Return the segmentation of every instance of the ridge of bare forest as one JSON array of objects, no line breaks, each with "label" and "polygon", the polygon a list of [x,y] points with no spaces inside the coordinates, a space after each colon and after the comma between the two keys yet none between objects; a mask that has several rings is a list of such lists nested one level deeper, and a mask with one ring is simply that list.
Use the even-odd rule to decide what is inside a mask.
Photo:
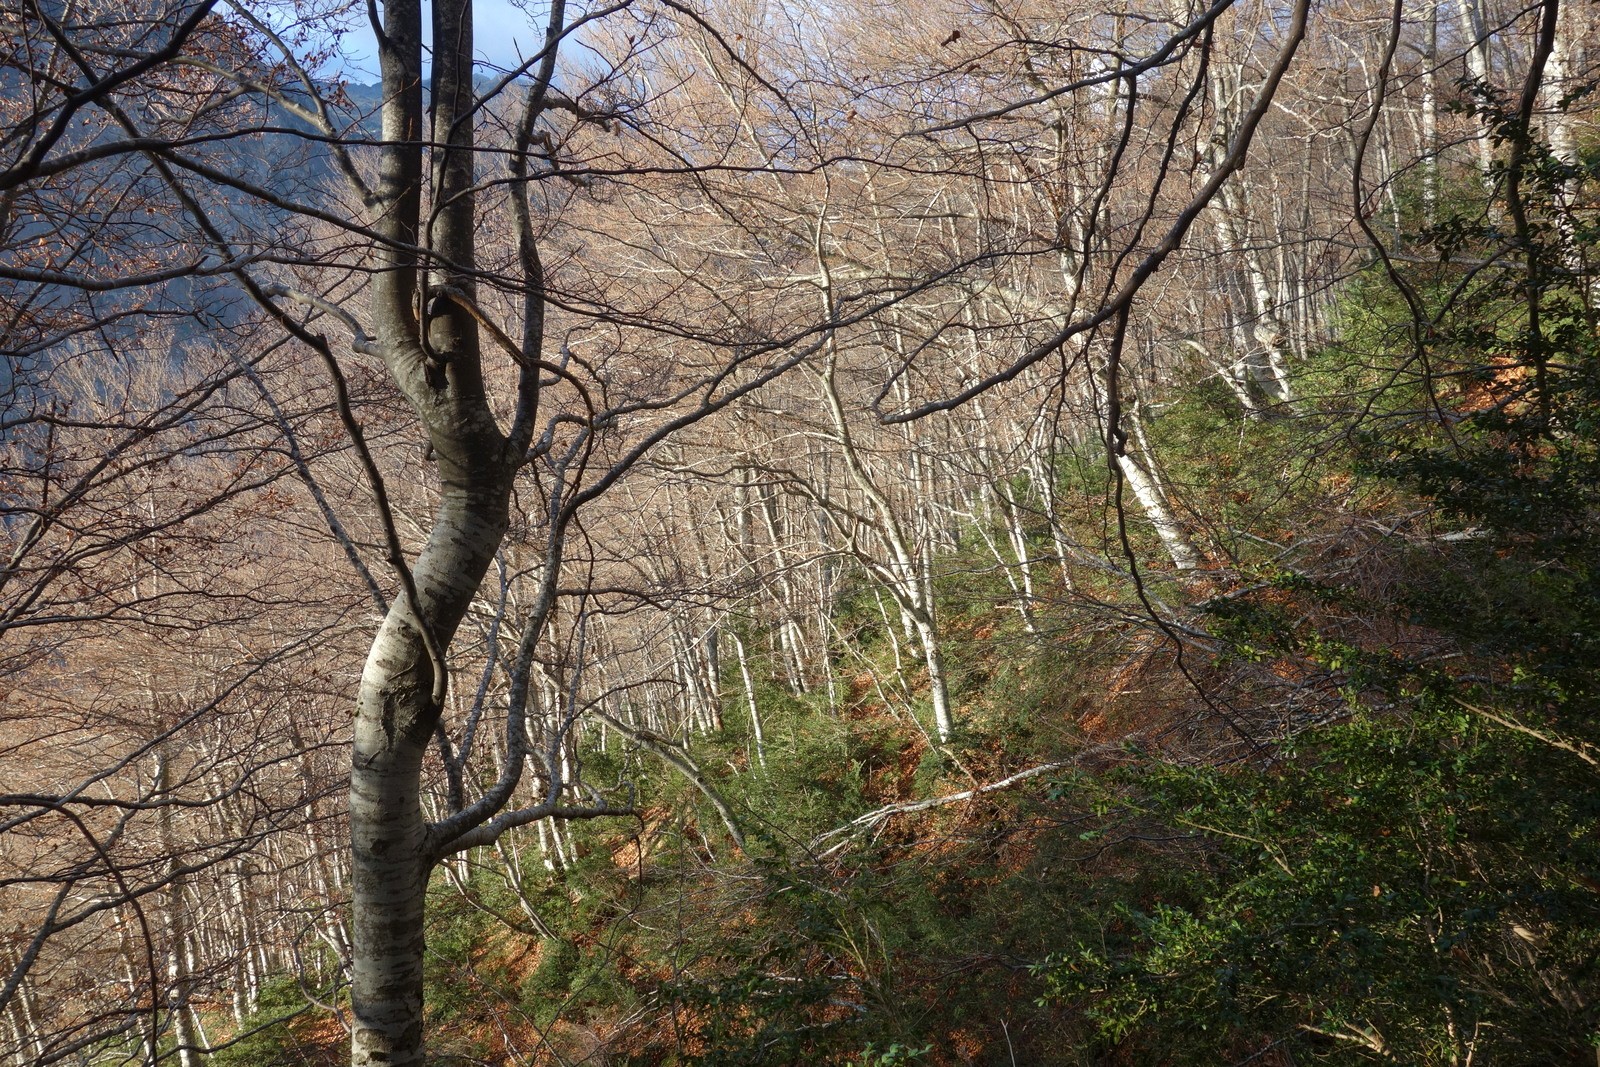
[{"label": "ridge of bare forest", "polygon": [[[147,0],[133,5],[30,3],[0,17],[0,1060],[22,1067],[500,1064],[1594,1065],[1600,1048],[1600,142],[1595,11],[1567,0],[1171,5],[1134,14],[1072,3],[785,4],[651,0],[528,7],[543,48],[512,70],[488,64],[471,0],[368,4]],[[333,82],[340,36],[358,21],[376,33],[380,83]]]}]

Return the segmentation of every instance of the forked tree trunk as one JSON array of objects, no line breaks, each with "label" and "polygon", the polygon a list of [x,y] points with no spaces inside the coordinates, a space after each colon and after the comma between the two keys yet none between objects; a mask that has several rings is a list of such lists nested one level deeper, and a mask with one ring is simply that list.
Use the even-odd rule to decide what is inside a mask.
[{"label": "forked tree trunk", "polygon": [[[431,183],[436,204],[423,227],[421,193],[423,180],[422,13],[419,0],[391,0],[383,6],[384,31],[379,50],[385,93],[378,187],[381,267],[371,284],[373,325],[386,366],[415,409],[429,437],[439,470],[440,503],[428,541],[407,578],[396,535],[390,527],[390,555],[403,580],[364,665],[357,702],[350,792],[353,1066],[411,1067],[422,1062],[424,907],[429,874],[443,850],[431,837],[420,803],[421,767],[442,710],[444,655],[506,532],[511,479],[525,444],[501,431],[487,403],[476,320],[462,301],[471,301],[475,227],[471,2],[441,0],[433,5]],[[416,247],[427,245],[451,269],[422,278]],[[459,298],[428,298],[429,289]]]}]

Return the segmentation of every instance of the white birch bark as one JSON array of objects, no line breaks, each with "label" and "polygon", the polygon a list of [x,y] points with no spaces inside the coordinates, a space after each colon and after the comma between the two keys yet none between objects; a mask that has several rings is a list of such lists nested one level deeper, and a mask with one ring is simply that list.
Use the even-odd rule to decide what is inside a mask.
[{"label": "white birch bark", "polygon": [[174,812],[171,805],[173,782],[170,757],[163,744],[156,752],[155,777],[152,794],[157,800],[159,836],[166,861],[166,884],[162,897],[162,919],[166,958],[166,987],[163,992],[181,1067],[200,1067],[204,1047],[192,998],[193,973],[191,945],[194,934],[180,869],[180,850],[173,824]]},{"label": "white birch bark", "polygon": [[[889,562],[879,562],[858,550],[854,553],[882,583],[914,630],[923,653],[936,732],[939,743],[948,744],[955,732],[936,614],[932,583],[925,554],[927,550],[926,538],[916,545],[907,534],[902,516],[866,467],[858,449],[838,389],[837,379],[839,352],[836,337],[830,329],[825,344],[823,366],[817,374],[831,430],[830,439],[837,448],[852,484],[868,502],[875,520],[872,526],[889,551]],[[814,233],[814,252],[821,288],[822,309],[829,324],[837,319],[832,280],[824,243],[828,209],[824,205]]]},{"label": "white birch bark", "polygon": [[1128,437],[1142,442],[1144,437],[1137,403],[1123,410],[1122,421],[1127,428],[1114,437],[1113,458],[1123,479],[1177,570],[1187,572],[1200,569],[1202,559],[1175,513],[1159,476],[1154,474],[1154,456],[1147,460],[1151,465],[1149,471],[1127,447]]},{"label": "white birch bark", "polygon": [[[1249,216],[1242,193],[1235,182],[1223,183],[1211,213],[1219,250],[1232,266],[1247,313],[1239,334],[1244,364],[1250,378],[1274,405],[1293,405],[1284,348],[1288,334],[1277,311],[1277,305],[1261,253],[1249,239]],[[1213,80],[1213,97],[1219,119],[1219,128],[1207,145],[1208,163],[1213,169],[1221,165],[1230,139],[1228,127],[1234,110],[1239,74],[1236,70]]]},{"label": "white birch bark", "polygon": [[[1493,87],[1493,63],[1490,49],[1491,39],[1481,5],[1482,0],[1457,0],[1457,12],[1461,33],[1466,42],[1465,58],[1468,74],[1471,80],[1485,87]],[[1486,191],[1493,193],[1492,171],[1494,146],[1490,132],[1480,119],[1474,142],[1480,178],[1485,184]]]},{"label": "white birch bark", "polygon": [[1424,16],[1423,70],[1421,80],[1421,94],[1420,109],[1424,224],[1431,227],[1437,219],[1439,188],[1437,109],[1439,0],[1434,0],[1427,4]]},{"label": "white birch bark", "polygon": [[764,730],[757,697],[749,666],[744,644],[737,634],[730,631],[729,636],[733,645],[745,693],[758,765],[765,767],[766,763]]},{"label": "white birch bark", "polygon": [[1122,451],[1115,456],[1118,469],[1175,567],[1180,571],[1192,571],[1200,568],[1200,558],[1192,546],[1162,493],[1134,456]]},{"label": "white birch bark", "polygon": [[[1557,194],[1563,207],[1558,223],[1562,237],[1566,266],[1576,274],[1583,272],[1583,249],[1578,246],[1573,217],[1581,163],[1575,119],[1563,101],[1577,86],[1575,81],[1584,68],[1586,45],[1594,23],[1594,15],[1589,5],[1565,2],[1560,7],[1540,92],[1540,108],[1543,113],[1544,136],[1555,161],[1569,169],[1571,176],[1559,183]],[[1590,279],[1590,296],[1600,295],[1600,279]]]}]

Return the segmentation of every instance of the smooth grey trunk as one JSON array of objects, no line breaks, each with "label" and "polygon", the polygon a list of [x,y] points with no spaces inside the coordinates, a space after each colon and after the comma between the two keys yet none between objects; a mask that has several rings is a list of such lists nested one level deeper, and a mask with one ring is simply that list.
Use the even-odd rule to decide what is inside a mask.
[{"label": "smooth grey trunk", "polygon": [[[162,931],[166,944],[166,1001],[181,1067],[200,1067],[203,1045],[191,999],[192,973],[190,943],[193,936],[180,867],[180,850],[173,822],[174,810],[169,803],[160,803],[157,808],[159,835],[165,859],[167,884],[163,893]],[[165,800],[172,797],[173,781],[170,757],[162,744],[156,752],[153,796]]]},{"label": "smooth grey trunk", "polygon": [[[887,564],[871,558],[857,547],[853,549],[858,559],[869,569],[899,606],[923,650],[937,737],[945,745],[953,738],[953,720],[935,608],[932,582],[925,558],[926,536],[914,545],[895,506],[866,468],[853,436],[836,381],[838,347],[831,333],[825,348],[826,356],[818,377],[831,425],[831,438],[838,447],[851,481],[871,505],[875,530],[890,552]],[[830,322],[836,317],[830,269],[823,248],[822,236],[827,208],[817,226],[814,251],[821,281],[822,307]],[[916,482],[920,494],[924,486]]]},{"label": "smooth grey trunk", "polygon": [[[722,821],[730,837],[741,851],[746,850],[746,840],[733,811],[683,745],[652,731],[632,726],[619,719],[609,719],[610,725],[642,746],[650,750],[684,776],[710,802]],[[604,711],[596,711],[597,715],[606,716]]]},{"label": "smooth grey trunk", "polygon": [[[1573,176],[1559,183],[1558,194],[1565,207],[1573,208],[1581,165],[1578,139],[1573,118],[1563,100],[1578,88],[1575,82],[1584,65],[1585,42],[1592,29],[1592,13],[1576,3],[1561,3],[1540,93],[1544,135],[1554,159],[1570,169]],[[1565,248],[1565,265],[1580,276],[1584,267],[1584,250],[1579,246],[1571,212],[1561,212],[1558,224]],[[1590,281],[1590,295],[1600,292],[1600,282]]]},{"label": "smooth grey trunk", "polygon": [[[422,194],[425,167],[422,83],[422,11],[419,0],[391,0],[383,5],[379,55],[385,92],[378,169],[378,269],[370,287],[376,342],[391,376],[409,399],[428,435],[438,467],[440,500],[429,539],[408,571],[388,512],[390,562],[403,581],[368,655],[358,692],[350,787],[353,1067],[410,1067],[422,1064],[424,897],[430,872],[444,851],[425,823],[420,798],[422,762],[440,718],[445,690],[443,657],[507,530],[511,478],[525,445],[501,433],[486,399],[476,321],[470,310],[475,229],[471,3],[434,2],[430,166],[435,205],[423,225]],[[419,245],[461,270],[422,274]],[[384,502],[376,467],[369,468],[381,508]],[[429,298],[429,289],[456,296]]]},{"label": "smooth grey trunk", "polygon": [[1002,549],[991,531],[992,515],[974,524],[989,549],[1013,595],[1025,632],[1031,636],[1038,633],[1032,608],[1036,600],[1026,536],[1022,523],[1021,507],[1008,490],[1002,488],[999,478],[990,477],[987,481],[988,488],[1000,505],[1009,555]]},{"label": "smooth grey trunk", "polygon": [[941,744],[948,744],[954,735],[953,717],[948,694],[948,681],[943,660],[941,644],[935,621],[929,614],[916,619],[919,640],[922,645],[929,682],[930,696],[935,723],[936,734]]},{"label": "smooth grey trunk", "polygon": [[[1266,268],[1258,249],[1249,238],[1249,214],[1234,182],[1222,185],[1211,215],[1220,250],[1235,264],[1235,283],[1246,305],[1249,330],[1239,323],[1240,355],[1249,377],[1274,404],[1291,405],[1293,397],[1287,374],[1284,347],[1288,333],[1280,318]],[[1222,165],[1231,138],[1226,127],[1231,124],[1236,102],[1238,72],[1217,77],[1212,86],[1219,128],[1208,146],[1208,161],[1212,169]]]},{"label": "smooth grey trunk", "polygon": [[552,834],[548,823],[542,821],[537,824],[537,838],[540,849],[542,862],[546,869],[555,875],[565,871],[567,866],[560,838]]},{"label": "smooth grey trunk", "polygon": [[724,727],[721,684],[721,664],[720,627],[713,623],[708,629],[702,643],[706,651],[703,662],[707,681],[707,692],[712,719],[712,729],[720,734]]},{"label": "smooth grey trunk", "polygon": [[866,471],[845,423],[841,405],[829,375],[825,388],[836,434],[853,481],[871,503],[877,520],[877,531],[889,549],[890,561],[886,564],[858,553],[858,558],[873,573],[900,610],[902,622],[909,634],[914,634],[922,650],[929,683],[929,694],[939,743],[948,743],[953,735],[953,720],[931,579],[925,560],[915,551],[892,504]]},{"label": "smooth grey trunk", "polygon": [[1022,589],[1022,597],[1019,607],[1026,633],[1035,636],[1038,632],[1034,619],[1033,607],[1037,599],[1032,570],[1032,557],[1022,519],[1021,507],[1011,495],[1007,494],[1004,499],[1007,522],[1007,531],[1013,554],[1016,558],[1018,574]]},{"label": "smooth grey trunk", "polygon": [[1067,589],[1073,588],[1067,563],[1072,554],[1070,542],[1061,517],[1061,506],[1058,498],[1054,462],[1057,440],[1052,424],[1045,417],[1036,417],[1029,430],[1028,471],[1032,491],[1037,494],[1048,526],[1060,579]]},{"label": "smooth grey trunk", "polygon": [[[896,676],[902,676],[905,668],[901,651],[901,640],[890,617],[884,604],[881,592],[875,588],[873,594],[879,613],[884,625],[884,633],[889,642]],[[909,631],[906,636],[909,641],[910,636]]]},{"label": "smooth grey trunk", "polygon": [[252,868],[248,861],[240,859],[229,873],[231,904],[237,923],[236,959],[232,1004],[236,1022],[241,1022],[257,1008],[261,974],[257,964],[257,946],[264,942],[258,928],[255,897],[249,890],[249,874]]},{"label": "smooth grey trunk", "polygon": [[[18,1067],[27,1067],[43,1058],[47,1049],[42,1035],[47,1032],[40,1024],[40,1011],[31,981],[25,976],[17,986],[14,994],[6,1007],[6,1016],[16,1040],[15,1055]],[[16,948],[7,945],[3,959],[6,972],[21,966],[21,956]],[[130,978],[127,983],[130,992],[137,988],[137,981]],[[126,951],[123,955],[125,962],[129,955]]]},{"label": "smooth grey trunk", "polygon": [[[537,910],[525,889],[521,856],[514,840],[501,839],[495,842],[494,849],[499,861],[498,870],[504,883],[516,898],[519,906],[534,932],[544,939],[555,939],[558,935],[551,929]],[[546,823],[540,822],[541,828]]]},{"label": "smooth grey trunk", "polygon": [[778,511],[778,494],[762,487],[757,491],[755,505],[767,537],[767,547],[771,557],[781,617],[769,632],[769,647],[773,649],[775,666],[780,666],[792,692],[803,693],[807,691],[805,664],[808,654],[803,634],[794,616],[799,612],[799,597],[791,577],[792,568],[787,552],[792,541]]},{"label": "smooth grey trunk", "polygon": [[[420,804],[421,766],[439,716],[428,649],[402,597],[390,611],[368,656],[358,695],[350,796],[352,864],[352,1063],[356,1066],[422,1064],[423,914],[428,876],[438,858]],[[447,646],[490,564],[507,526],[506,491],[500,484],[476,490],[463,486],[470,474],[441,461],[441,474],[448,479],[434,532],[412,571],[423,612],[437,645]]]}]

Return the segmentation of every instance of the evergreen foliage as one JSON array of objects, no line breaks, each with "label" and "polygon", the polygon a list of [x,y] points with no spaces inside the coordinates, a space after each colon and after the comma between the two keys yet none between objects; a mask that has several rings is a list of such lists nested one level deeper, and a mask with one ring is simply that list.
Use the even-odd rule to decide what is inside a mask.
[{"label": "evergreen foliage", "polygon": [[[484,795],[513,749],[527,760],[495,803],[518,818],[415,867],[421,953],[428,1057],[439,1064],[900,1065],[1593,1065],[1600,1050],[1600,699],[1600,142],[1558,153],[1532,124],[1533,77],[1519,103],[1473,82],[1461,94],[1497,156],[1487,175],[1425,159],[1390,191],[1381,220],[1359,219],[1372,255],[1339,283],[1333,335],[1307,340],[1282,383],[1203,346],[1106,371],[1106,338],[1084,330],[1084,363],[1043,384],[1006,367],[1081,423],[985,483],[989,453],[1035,449],[1032,411],[972,450],[973,484],[896,486],[897,473],[925,474],[919,449],[954,448],[966,410],[936,431],[870,420],[853,443],[837,384],[881,386],[856,357],[913,337],[911,287],[937,309],[941,282],[867,279],[894,329],[859,311],[858,262],[834,264],[829,204],[812,234],[829,322],[796,364],[831,389],[838,421],[791,433],[842,475],[834,487],[749,441],[687,440],[641,483],[683,507],[650,536],[668,542],[715,512],[725,535],[690,568],[670,551],[629,573],[628,551],[582,523],[583,553],[517,559],[541,518],[511,477],[553,462],[569,429],[599,456],[656,413],[628,361],[693,364],[692,329],[614,320],[684,347],[645,355],[574,327],[558,356],[516,359],[528,395],[574,385],[590,415],[553,414],[545,439],[509,450],[496,485],[517,529],[481,553],[502,577],[498,606],[453,588],[488,661],[465,727],[479,762],[451,761],[452,727],[417,731],[408,813]],[[323,899],[286,908],[315,960],[224,1007],[225,968],[192,965],[179,920],[214,902],[205,879],[226,870],[243,898],[262,871],[222,866],[271,838],[242,815],[234,844],[188,866],[176,842],[183,806],[160,780],[132,809],[163,812],[161,849],[126,851],[151,888],[104,897],[65,860],[51,878],[89,903],[77,922],[146,898],[174,929],[141,932],[150,976],[122,977],[136,1010],[80,1041],[83,1062],[194,1063],[200,1033],[216,1067],[320,1067],[346,1061],[353,1004],[348,930],[316,909],[349,905],[349,871],[318,872]],[[974,377],[1012,341],[1005,314],[1057,320],[1028,302],[959,305]],[[1106,281],[1090,253],[1123,223],[1116,164],[1093,206],[1078,283]],[[758,393],[732,424],[755,438],[815,398]],[[1177,82],[1182,57],[1119,81],[1103,118]],[[805,246],[745,220],[754,245],[782,251],[773,290],[797,289]],[[451,670],[450,698],[468,707],[474,687],[420,626],[415,665]],[[1129,503],[1128,461],[1170,495],[1175,521]],[[706,398],[757,364],[741,323]],[[832,174],[831,157],[773,181],[772,203]],[[1262,309],[1232,336],[1294,355]],[[1217,165],[1176,119],[1160,180],[1187,155]],[[905,356],[871,409],[902,387],[913,404],[926,367]],[[536,625],[510,608],[535,573],[551,592]],[[403,319],[468,313],[447,285]],[[602,418],[571,367],[627,398]],[[975,262],[1014,255],[986,214]],[[949,731],[928,728],[943,680],[960,715]],[[133,926],[119,917],[103,957],[128,963]],[[667,255],[643,209],[627,246]],[[118,767],[137,779],[146,748],[168,772],[165,732]],[[1019,141],[1014,185],[1046,181]],[[545,500],[589,493],[561,467]],[[726,477],[733,517],[697,494]],[[308,789],[283,809],[315,808],[342,787]],[[246,793],[226,780],[191,771],[195,790]],[[626,135],[613,115],[592,135],[608,146]],[[418,374],[447,381],[462,365],[438,359]],[[242,952],[230,966],[256,984],[257,956]],[[1168,210],[1150,191],[1137,232]],[[1223,251],[1251,252],[1248,217]],[[1059,260],[1075,239],[1057,203]],[[503,733],[480,715],[515,702]],[[564,568],[590,567],[589,585],[570,590]],[[1182,115],[1205,108],[1204,70]],[[442,686],[417,723],[446,713]],[[581,127],[589,104],[557,94]],[[1108,269],[1130,271],[1141,236]],[[1203,562],[1172,550],[1174,526]],[[76,822],[113,874],[109,848]],[[740,557],[712,574],[717,550]]]},{"label": "evergreen foliage", "polygon": [[[1360,395],[1352,370],[1368,381],[1365,417],[1351,425],[1350,476],[1387,485],[1410,516],[1383,547],[1398,578],[1380,590],[1304,572],[1278,576],[1250,595],[1211,606],[1212,631],[1225,640],[1225,656],[1319,677],[1341,691],[1346,710],[1332,721],[1307,723],[1265,761],[1240,768],[1149,766],[1125,776],[1130,804],[1204,843],[1205,855],[1183,899],[1121,904],[1119,937],[1058,954],[1040,970],[1052,999],[1080,1005],[1109,1037],[1162,1062],[1226,1063],[1278,1049],[1326,1063],[1589,1063],[1600,1040],[1600,1014],[1591,996],[1600,952],[1600,848],[1593,831],[1600,804],[1595,787],[1597,574],[1596,316],[1584,278],[1573,271],[1588,234],[1583,221],[1560,211],[1561,190],[1584,175],[1558,161],[1501,112],[1497,128],[1517,152],[1531,225],[1508,235],[1503,211],[1451,216],[1431,232],[1439,262],[1409,283],[1375,268],[1351,292],[1344,346],[1329,353],[1338,396]],[[1356,613],[1397,623],[1359,635],[1346,621]]]}]

